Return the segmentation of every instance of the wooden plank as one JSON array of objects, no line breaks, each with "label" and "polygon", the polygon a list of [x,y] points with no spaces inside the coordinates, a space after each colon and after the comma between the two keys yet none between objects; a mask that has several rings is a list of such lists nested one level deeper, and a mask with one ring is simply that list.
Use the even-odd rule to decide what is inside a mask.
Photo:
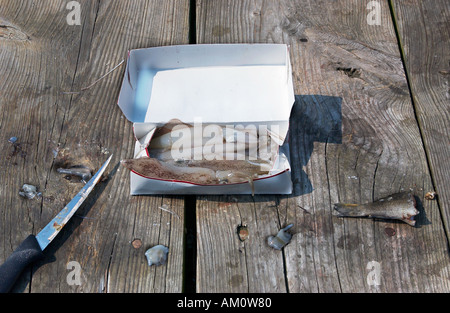
[{"label": "wooden plank", "polygon": [[[279,228],[279,222],[275,204],[271,209],[267,207],[268,198],[258,197],[258,203],[249,196],[231,196],[229,197],[199,197],[197,207],[197,292],[220,292],[233,293],[237,292],[244,293],[249,292],[253,293],[266,292],[286,292],[282,252],[280,251],[275,252],[265,244],[264,238],[277,233]],[[241,242],[237,235],[237,228],[241,225],[247,225],[250,235],[246,241]]]},{"label": "wooden plank", "polygon": [[[296,99],[291,122],[290,144],[295,194],[290,197],[234,197],[200,197],[197,202],[197,290],[220,292],[236,291],[315,292],[418,292],[449,291],[449,261],[443,224],[436,203],[423,200],[424,193],[432,187],[424,149],[411,101],[387,1],[379,1],[382,25],[368,25],[366,2],[352,0],[332,1],[210,1],[197,1],[197,43],[233,43],[238,42],[285,43],[290,45]],[[415,190],[422,212],[418,217],[418,227],[414,228],[400,222],[336,218],[331,207],[335,202],[369,202],[386,195],[408,189]],[[278,227],[295,223],[293,240],[280,254],[266,247],[266,236],[276,233]],[[242,222],[249,222],[252,241],[240,245],[236,240],[235,227]],[[367,280],[379,268],[377,280]]]},{"label": "wooden plank", "polygon": [[[230,197],[197,197],[197,292],[287,292],[284,271],[283,252],[273,250],[265,244],[266,237],[277,233],[280,227],[280,223],[286,223],[285,219],[280,218],[275,201],[276,197],[262,197],[234,196]],[[197,43],[217,43],[264,42],[253,37],[257,27],[258,14],[261,10],[261,1],[197,1]],[[237,227],[242,224],[247,225],[250,233],[249,239],[243,243],[239,241],[236,232]],[[270,201],[273,207],[267,207]]]},{"label": "wooden plank", "polygon": [[449,30],[450,8],[448,1],[392,1],[401,43],[415,108],[429,160],[438,198],[437,198],[446,226],[447,238],[450,234],[450,193],[447,183],[450,177],[449,123],[450,119],[449,103],[450,99],[450,60],[449,56],[450,34]]},{"label": "wooden plank", "polygon": [[[129,173],[119,167],[120,159],[131,157],[134,150],[134,140],[131,123],[127,121],[116,104],[125,66],[121,66],[89,89],[79,92],[109,71],[126,58],[129,49],[163,45],[188,43],[189,1],[80,1],[81,25],[70,26],[66,23],[67,1],[55,1],[37,5],[34,1],[12,1],[2,0],[0,6],[0,39],[2,46],[0,54],[2,96],[0,100],[2,140],[0,144],[7,157],[1,159],[1,206],[0,263],[4,260],[29,233],[36,233],[75,195],[82,185],[74,179],[69,181],[55,171],[59,166],[84,164],[96,169],[113,153],[114,156],[107,180],[99,185],[74,218],[50,247],[45,260],[22,277],[14,291],[49,292],[178,292],[182,291],[183,267],[184,199],[175,197],[129,197]],[[144,254],[145,250],[156,244],[165,244],[170,248],[168,265],[160,268],[148,267]],[[27,200],[19,198],[18,191],[23,183],[31,183],[38,186],[43,195],[41,199]],[[72,284],[75,267],[66,267],[70,261],[80,264],[80,285]],[[141,239],[141,248],[133,248],[133,239]],[[19,140],[14,146],[6,140],[15,135]],[[163,204],[180,217],[159,209]]]}]

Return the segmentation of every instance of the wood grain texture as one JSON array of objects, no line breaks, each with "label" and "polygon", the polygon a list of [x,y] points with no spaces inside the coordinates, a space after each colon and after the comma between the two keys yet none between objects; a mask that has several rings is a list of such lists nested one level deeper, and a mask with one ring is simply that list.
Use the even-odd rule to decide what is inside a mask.
[{"label": "wood grain texture", "polygon": [[448,187],[446,186],[450,176],[450,135],[449,131],[450,111],[450,56],[449,52],[450,44],[450,4],[446,1],[391,1],[393,8],[399,32],[401,46],[404,57],[416,113],[419,123],[438,195],[437,199],[445,221],[447,236],[450,236],[450,192]]},{"label": "wood grain texture", "polygon": [[[145,47],[188,43],[189,1],[81,1],[81,25],[70,26],[66,23],[67,1],[48,1],[39,4],[34,1],[12,1],[2,0],[0,4],[0,87],[2,91],[0,128],[2,132],[0,146],[4,152],[1,162],[1,173],[0,261],[4,260],[29,233],[37,233],[78,191],[82,185],[74,179],[68,180],[56,171],[57,167],[84,164],[96,171],[109,155],[114,154],[107,179],[98,186],[46,253],[47,258],[22,277],[14,290],[29,292],[178,292],[182,291],[183,267],[184,200],[177,197],[129,197],[129,173],[119,167],[120,159],[129,158],[135,149],[131,123],[127,121],[116,104],[125,67],[120,67],[89,89],[79,92],[105,74],[127,57],[128,50]],[[156,244],[169,245],[169,265],[160,268],[148,267],[144,254],[145,250]],[[18,191],[25,182],[38,186],[43,195],[41,199],[27,200],[18,197]],[[67,276],[70,272],[66,264],[76,260],[81,266],[81,286],[67,284]],[[142,241],[142,246],[136,250],[131,243],[136,237]],[[158,209],[164,204],[181,218]],[[19,139],[14,145],[7,141],[13,135]]]},{"label": "wood grain texture", "polygon": [[[197,43],[287,43],[290,47],[296,98],[291,119],[290,142],[294,191],[293,196],[201,196],[197,198],[197,248],[196,289],[203,292],[450,292],[450,270],[448,242],[444,229],[448,208],[446,181],[448,177],[448,111],[445,107],[448,88],[448,5],[443,1],[392,1],[414,102],[412,103],[387,0],[380,0],[382,25],[367,25],[367,2],[356,0],[282,0],[196,0],[196,29],[189,23],[190,0],[172,0],[80,1],[82,13],[80,26],[67,26],[67,1],[59,0],[45,2],[0,0],[0,151],[0,263],[31,233],[37,233],[75,194],[82,186],[75,178],[67,179],[55,170],[60,167],[83,163],[95,170],[113,153],[114,158],[107,175],[48,250],[46,259],[23,274],[14,292],[178,292],[183,289],[185,200],[180,197],[129,197],[129,173],[119,168],[119,160],[130,157],[134,147],[133,129],[116,104],[124,68],[120,67],[89,89],[80,92],[125,59],[129,49],[188,43],[195,29]],[[363,219],[343,219],[333,216],[332,205],[337,202],[369,202],[398,190],[415,190],[421,212],[416,228],[397,222]],[[274,251],[266,245],[267,238],[289,223],[294,223],[292,242],[282,251]],[[148,268],[144,251],[157,243],[170,246],[167,266]],[[18,192],[25,182],[37,185],[43,198],[28,200],[19,197]],[[81,264],[81,285],[68,285],[68,265],[72,260]],[[424,200],[423,195],[433,188],[426,152],[440,202]],[[245,223],[251,233],[244,243],[237,240],[236,227]],[[379,285],[369,280],[378,263],[380,267]],[[143,245],[137,248],[132,243],[139,238]],[[177,214],[160,210],[163,205]],[[19,140],[14,144],[7,141],[14,136]]]},{"label": "wood grain texture", "polygon": [[[266,244],[264,238],[277,233],[279,228],[278,213],[275,204],[271,209],[267,207],[271,200],[267,198],[258,197],[260,202],[256,202],[249,196],[230,196],[226,197],[199,197],[197,207],[197,292],[247,293],[274,292],[286,292],[282,251],[275,251]],[[241,242],[237,234],[237,227],[241,225],[247,225],[250,235],[246,241]]]},{"label": "wood grain texture", "polygon": [[[291,197],[256,197],[252,199],[237,197],[231,202],[229,197],[200,197],[197,203],[197,238],[198,244],[197,291],[231,292],[243,290],[285,292],[441,292],[450,290],[448,248],[442,220],[436,202],[423,200],[424,193],[432,187],[424,149],[410,96],[387,0],[380,1],[382,25],[367,25],[367,4],[362,1],[223,1],[197,1],[197,43],[285,43],[290,45],[296,99],[291,120],[290,144],[295,194]],[[398,222],[363,219],[344,219],[333,216],[332,207],[335,202],[370,202],[388,194],[414,189],[422,212],[417,218],[419,227],[414,228]],[[267,248],[265,238],[290,222],[295,224],[293,240],[281,254]],[[250,234],[252,241],[242,245],[237,241],[235,229],[243,221],[250,221]],[[372,261],[380,265],[380,285],[368,283],[368,276],[374,268]],[[261,257],[250,251],[261,251],[265,256]]]}]

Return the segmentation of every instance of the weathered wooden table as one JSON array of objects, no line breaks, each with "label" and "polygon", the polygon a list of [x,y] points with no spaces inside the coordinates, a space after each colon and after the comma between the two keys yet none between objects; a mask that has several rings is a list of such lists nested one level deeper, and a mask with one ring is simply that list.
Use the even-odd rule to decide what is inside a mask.
[{"label": "weathered wooden table", "polygon": [[[113,153],[114,158],[106,181],[102,182],[47,251],[45,260],[27,270],[14,288],[14,292],[292,292],[450,292],[449,228],[450,216],[449,86],[450,4],[445,0],[329,0],[266,1],[260,0],[132,0],[26,1],[0,0],[0,213],[0,262],[4,261],[27,235],[38,232],[78,191],[83,185],[56,172],[59,165],[79,163],[97,168]],[[149,196],[133,197],[129,196],[129,173],[118,165],[121,159],[132,157],[134,142],[132,127],[116,104],[125,66],[102,77],[128,56],[129,49],[167,45],[204,43],[287,43],[290,47],[296,96],[291,122],[290,141],[295,191],[292,196],[203,196],[193,197]],[[400,222],[365,219],[343,219],[333,216],[332,207],[335,202],[369,202],[386,195],[408,189],[415,190],[421,211],[416,228]],[[292,242],[281,252],[267,247],[266,238],[288,223],[294,223]],[[157,244],[170,246],[168,263],[160,267],[148,267],[144,254],[146,249]],[[43,196],[30,200],[17,194],[25,182],[38,186]],[[250,233],[249,239],[241,244],[236,235],[236,226],[247,223]],[[436,190],[437,200],[424,200],[424,193]],[[165,204],[175,215],[160,209]],[[142,247],[133,245],[134,239],[140,239]],[[17,137],[15,144],[8,141],[12,137]]]}]

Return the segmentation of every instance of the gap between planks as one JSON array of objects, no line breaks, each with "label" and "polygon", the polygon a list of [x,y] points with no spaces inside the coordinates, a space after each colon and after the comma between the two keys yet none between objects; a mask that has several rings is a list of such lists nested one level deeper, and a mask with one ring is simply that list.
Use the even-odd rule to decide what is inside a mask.
[{"label": "gap between planks", "polygon": [[[184,257],[183,276],[182,289],[183,293],[196,293],[196,270],[197,248],[196,205],[197,207],[196,195],[185,196],[185,203],[184,208],[185,212],[184,217]],[[189,44],[197,44],[197,30],[196,25],[197,21],[196,10],[197,0],[190,0],[189,7]]]},{"label": "gap between planks", "polygon": [[197,248],[197,239],[196,216],[196,196],[185,196],[185,207],[184,205],[185,212],[184,216],[185,220],[184,241],[184,261],[183,278],[182,287],[183,293],[196,293],[196,270]]}]

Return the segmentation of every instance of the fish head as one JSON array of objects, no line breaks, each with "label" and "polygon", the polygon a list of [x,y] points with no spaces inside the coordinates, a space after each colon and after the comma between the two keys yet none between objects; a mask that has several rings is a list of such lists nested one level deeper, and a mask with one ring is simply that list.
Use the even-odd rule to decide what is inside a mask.
[{"label": "fish head", "polygon": [[415,226],[416,221],[414,219],[415,216],[419,214],[419,209],[418,211],[416,207],[412,207],[405,209],[403,212],[401,220],[411,226]]}]

